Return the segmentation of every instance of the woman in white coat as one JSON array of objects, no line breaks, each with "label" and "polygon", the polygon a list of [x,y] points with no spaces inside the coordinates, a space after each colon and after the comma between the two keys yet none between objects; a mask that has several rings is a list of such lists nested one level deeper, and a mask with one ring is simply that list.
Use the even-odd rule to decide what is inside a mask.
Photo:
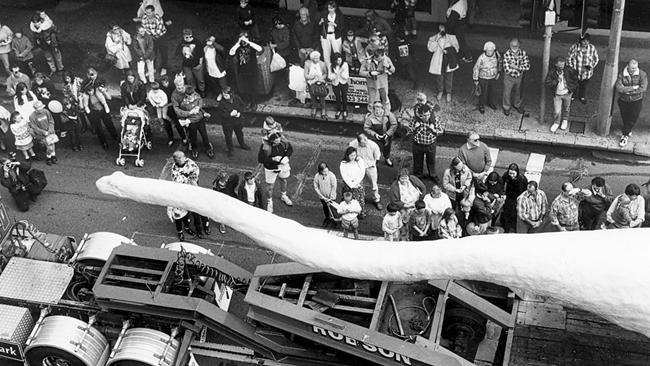
[{"label": "woman in white coat", "polygon": [[107,54],[111,56],[113,60],[113,64],[116,68],[125,72],[130,69],[130,63],[132,60],[132,56],[129,47],[132,42],[131,36],[127,32],[117,25],[113,25],[107,33],[106,37],[105,46]]},{"label": "woman in white coat", "polygon": [[340,164],[339,170],[343,181],[342,193],[348,192],[352,192],[353,198],[357,200],[361,207],[361,212],[358,217],[360,220],[366,217],[365,200],[365,188],[363,183],[366,172],[366,164],[364,160],[357,155],[357,148],[350,146],[345,151],[343,159]]},{"label": "woman in white coat", "polygon": [[438,28],[439,32],[429,38],[427,46],[429,52],[433,53],[430,63],[429,69],[429,73],[434,75],[434,80],[437,92],[437,99],[441,102],[443,93],[447,92],[447,102],[451,102],[451,98],[453,79],[453,72],[459,68],[458,58],[459,44],[456,36],[452,35],[446,33],[446,29],[444,24],[440,24]]}]

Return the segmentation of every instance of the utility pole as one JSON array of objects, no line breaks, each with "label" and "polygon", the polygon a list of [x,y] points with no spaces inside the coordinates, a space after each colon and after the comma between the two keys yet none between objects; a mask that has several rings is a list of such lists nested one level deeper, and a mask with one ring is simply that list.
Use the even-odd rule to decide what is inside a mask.
[{"label": "utility pole", "polygon": [[611,22],[609,43],[604,71],[601,86],[597,122],[597,133],[602,136],[609,135],[611,125],[612,109],[615,85],[618,73],[618,68],[621,36],[625,4],[625,0],[615,0],[614,8]]},{"label": "utility pole", "polygon": [[549,69],[552,36],[553,26],[555,23],[556,12],[552,10],[553,6],[551,6],[550,9],[545,12],[545,23],[544,46],[543,55],[541,87],[540,108],[539,123],[544,125],[545,121],[544,119],[546,111],[546,89],[545,82]]}]

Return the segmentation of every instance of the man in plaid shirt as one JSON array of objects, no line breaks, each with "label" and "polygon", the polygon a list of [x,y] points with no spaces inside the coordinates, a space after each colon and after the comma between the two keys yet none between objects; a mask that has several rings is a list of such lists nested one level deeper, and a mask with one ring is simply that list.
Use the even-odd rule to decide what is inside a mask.
[{"label": "man in plaid shirt", "polygon": [[586,89],[589,81],[593,75],[594,69],[599,62],[599,57],[595,46],[590,43],[590,35],[586,32],[576,44],[572,45],[569,51],[568,60],[568,66],[578,72],[578,81],[577,98],[584,104],[586,104]]},{"label": "man in plaid shirt", "polygon": [[503,98],[503,110],[505,115],[508,116],[512,107],[523,115],[524,111],[521,107],[522,102],[521,97],[521,86],[524,72],[530,70],[530,61],[526,52],[520,49],[519,39],[515,38],[510,41],[510,49],[504,53],[503,58],[504,81]]},{"label": "man in plaid shirt", "polygon": [[517,233],[532,233],[537,231],[544,221],[547,211],[548,204],[547,197],[544,191],[538,189],[538,183],[535,181],[529,181],[527,185],[527,190],[520,195],[517,199]]},{"label": "man in plaid shirt", "polygon": [[436,144],[437,136],[443,132],[437,116],[433,113],[433,109],[430,104],[425,104],[416,105],[415,116],[412,145],[413,165],[414,169],[412,174],[420,178],[424,178],[423,162],[426,161],[428,176],[432,178],[435,176],[435,166]]},{"label": "man in plaid shirt", "polygon": [[553,201],[550,208],[550,212],[551,224],[556,227],[560,231],[579,231],[579,210],[578,208],[579,202],[574,196],[574,188],[572,184],[566,181],[562,186],[562,192]]},{"label": "man in plaid shirt", "polygon": [[144,14],[141,18],[135,18],[134,21],[140,22],[148,34],[152,36],[154,40],[155,51],[160,53],[160,68],[161,66],[160,74],[161,76],[167,74],[168,62],[168,52],[167,41],[165,37],[167,30],[165,26],[171,24],[171,21],[164,22],[161,16],[155,13],[155,7],[152,5],[147,5]]}]

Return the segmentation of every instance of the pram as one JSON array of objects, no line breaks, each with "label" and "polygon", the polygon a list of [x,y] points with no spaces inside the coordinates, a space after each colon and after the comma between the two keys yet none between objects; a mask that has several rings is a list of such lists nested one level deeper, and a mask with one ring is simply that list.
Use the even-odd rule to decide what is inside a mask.
[{"label": "pram", "polygon": [[119,154],[116,160],[116,164],[120,166],[124,166],[126,161],[124,157],[130,156],[136,158],[134,165],[140,167],[144,167],[144,161],[141,157],[141,150],[143,146],[149,150],[153,149],[150,138],[151,133],[148,113],[144,107],[122,107],[120,111],[121,128],[120,147]]}]

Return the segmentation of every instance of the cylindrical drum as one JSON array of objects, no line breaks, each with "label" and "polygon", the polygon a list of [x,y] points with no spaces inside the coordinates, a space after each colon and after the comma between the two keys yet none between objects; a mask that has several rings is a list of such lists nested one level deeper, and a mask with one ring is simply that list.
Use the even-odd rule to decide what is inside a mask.
[{"label": "cylindrical drum", "polygon": [[114,347],[114,356],[107,361],[106,366],[169,366],[173,365],[179,350],[179,342],[168,335],[162,332],[146,328],[133,328],[127,330],[121,342]]},{"label": "cylindrical drum", "polygon": [[109,232],[96,232],[88,235],[80,246],[81,248],[79,251],[77,258],[77,262],[90,266],[103,266],[108,259],[113,249],[120,245],[137,245],[131,240],[121,235]]},{"label": "cylindrical drum", "polygon": [[174,251],[181,251],[182,247],[186,252],[194,254],[199,254],[214,255],[210,250],[205,248],[198,245],[185,242],[173,242],[175,243],[164,244],[163,248]]},{"label": "cylindrical drum", "polygon": [[67,316],[56,315],[44,318],[42,325],[35,335],[32,341],[25,349],[25,357],[28,364],[33,366],[48,365],[91,366],[100,366],[105,364],[109,354],[109,345],[103,334],[93,327],[89,327],[86,322]]}]

